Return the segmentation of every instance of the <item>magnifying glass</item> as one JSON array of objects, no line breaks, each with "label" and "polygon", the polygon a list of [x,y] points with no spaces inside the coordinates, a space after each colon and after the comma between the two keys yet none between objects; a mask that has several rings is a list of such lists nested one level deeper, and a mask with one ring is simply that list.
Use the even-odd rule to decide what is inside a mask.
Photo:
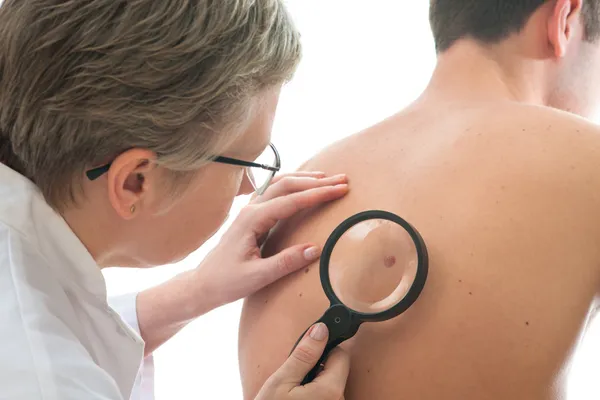
[{"label": "magnifying glass", "polygon": [[[428,258],[426,246],[418,231],[402,218],[386,211],[372,210],[353,215],[338,226],[329,237],[324,247],[320,260],[320,276],[322,287],[330,302],[330,307],[316,323],[325,323],[329,331],[328,342],[321,358],[315,367],[307,374],[302,383],[304,385],[314,380],[321,369],[324,361],[333,348],[354,336],[362,323],[386,321],[399,315],[408,309],[417,299],[421,293],[426,281],[428,272]],[[306,330],[296,343],[295,348],[306,333]]]}]

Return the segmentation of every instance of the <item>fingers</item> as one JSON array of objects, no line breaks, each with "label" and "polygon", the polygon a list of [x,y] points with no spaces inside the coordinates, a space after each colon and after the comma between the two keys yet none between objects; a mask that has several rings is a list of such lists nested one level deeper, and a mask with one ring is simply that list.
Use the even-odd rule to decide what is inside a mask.
[{"label": "fingers", "polygon": [[310,328],[282,366],[274,375],[270,377],[257,398],[261,400],[272,399],[306,399],[343,400],[349,372],[349,355],[338,348],[334,349],[327,358],[324,369],[313,382],[300,386],[304,378],[319,361],[326,346],[329,333],[325,324],[319,323]]},{"label": "fingers", "polygon": [[311,327],[293,351],[290,356],[275,375],[278,380],[293,387],[300,385],[304,378],[315,365],[320,358],[326,346],[328,335],[328,330],[325,324],[320,323]]},{"label": "fingers", "polygon": [[276,183],[284,178],[289,177],[298,177],[319,178],[323,178],[327,176],[324,172],[314,171],[297,171],[295,172],[278,175],[275,176],[271,181],[271,185],[275,184]]},{"label": "fingers", "polygon": [[290,217],[300,211],[320,204],[341,198],[348,193],[349,188],[347,184],[338,184],[340,185],[320,187],[276,198],[256,206],[254,215],[260,215],[260,219],[256,220],[254,226],[256,235],[259,236],[267,232],[274,227],[277,222]]},{"label": "fingers", "polygon": [[254,202],[256,204],[261,203],[279,197],[302,191],[304,191],[318,187],[331,186],[348,183],[347,175],[342,174],[334,176],[317,178],[310,176],[287,176],[272,184],[269,187],[263,195],[256,198]]},{"label": "fingers", "polygon": [[324,369],[316,378],[313,383],[320,386],[331,388],[334,392],[343,393],[346,386],[347,381],[350,369],[350,358],[347,352],[336,346],[331,352],[327,358]]},{"label": "fingers", "polygon": [[264,272],[264,286],[268,285],[277,280],[291,273],[309,265],[320,258],[321,250],[318,246],[307,244],[305,245],[299,245],[288,248],[273,256],[263,260],[258,260],[260,263],[260,267]]},{"label": "fingers", "polygon": [[[326,174],[323,172],[316,172],[298,171],[296,172],[277,175],[272,179],[268,188],[267,187],[267,191],[278,182],[286,178],[290,177],[294,177],[309,178],[318,179],[326,177]],[[259,203],[264,201],[265,193],[259,196],[257,193],[253,193],[250,203]]]}]

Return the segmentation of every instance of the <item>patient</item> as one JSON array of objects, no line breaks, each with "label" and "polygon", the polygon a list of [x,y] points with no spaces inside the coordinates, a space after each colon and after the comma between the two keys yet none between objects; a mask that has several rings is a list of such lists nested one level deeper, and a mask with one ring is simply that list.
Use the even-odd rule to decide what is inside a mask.
[{"label": "patient", "polygon": [[[307,240],[323,244],[333,229],[351,214],[369,209],[384,209],[400,215],[421,231],[430,253],[430,275],[424,291],[413,307],[396,319],[383,323],[365,324],[354,338],[342,345],[353,357],[345,400],[387,400],[406,399],[433,400],[557,400],[565,397],[565,381],[574,354],[598,303],[600,291],[600,128],[583,118],[592,116],[600,96],[600,0],[431,0],[430,18],[438,53],[438,64],[428,87],[411,106],[379,124],[331,146],[304,165],[308,170],[321,170],[329,174],[348,173],[352,190],[345,199],[288,221],[271,235],[265,250],[268,254]],[[267,378],[285,360],[299,335],[326,310],[328,303],[319,283],[318,263],[271,286],[246,301],[240,328],[240,359],[245,398],[252,399]]]}]

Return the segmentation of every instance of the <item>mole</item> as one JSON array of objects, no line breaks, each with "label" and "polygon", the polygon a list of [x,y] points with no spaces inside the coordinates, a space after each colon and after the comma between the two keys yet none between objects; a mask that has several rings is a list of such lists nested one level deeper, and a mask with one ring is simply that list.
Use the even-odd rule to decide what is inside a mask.
[{"label": "mole", "polygon": [[384,263],[385,267],[389,268],[393,267],[396,263],[396,259],[395,256],[391,255],[390,256],[386,256],[384,259]]}]

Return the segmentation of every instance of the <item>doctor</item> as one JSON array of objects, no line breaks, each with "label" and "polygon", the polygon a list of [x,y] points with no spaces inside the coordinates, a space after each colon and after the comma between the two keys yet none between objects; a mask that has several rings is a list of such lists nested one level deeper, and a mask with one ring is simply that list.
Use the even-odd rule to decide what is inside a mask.
[{"label": "doctor", "polygon": [[[215,308],[241,298],[316,260],[320,249],[311,243],[296,245],[269,259],[260,258],[260,245],[273,225],[301,210],[344,196],[348,190],[346,177],[308,172],[276,177],[281,162],[269,139],[281,86],[293,74],[300,57],[299,36],[280,0],[76,0],[3,0],[0,13],[0,398],[13,400],[152,399],[150,354],[191,320]],[[328,334],[325,326],[317,325],[309,331],[302,343],[260,392],[259,399],[342,399],[348,369],[348,358],[342,351],[334,352],[317,381],[301,388],[298,383],[320,356]],[[257,193],[216,247],[198,268],[148,291],[108,301],[101,268],[112,266],[139,268],[178,262],[204,243],[225,220],[235,195]]]}]

